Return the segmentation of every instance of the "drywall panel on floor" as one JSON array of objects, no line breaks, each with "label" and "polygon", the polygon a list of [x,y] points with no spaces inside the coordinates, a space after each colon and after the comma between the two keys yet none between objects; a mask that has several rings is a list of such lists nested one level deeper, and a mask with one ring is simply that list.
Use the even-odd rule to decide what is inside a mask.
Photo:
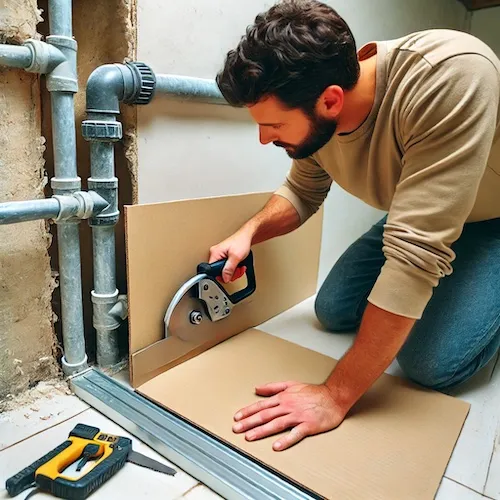
[{"label": "drywall panel on floor", "polygon": [[255,395],[255,385],[272,381],[295,380],[311,383],[321,383],[336,365],[334,359],[255,329],[250,329],[160,375],[139,388],[139,392],[179,414],[270,467],[325,498],[421,499],[433,500],[469,409],[469,404],[438,392],[423,389],[400,378],[384,374],[360,400],[340,426],[332,431],[309,437],[291,448],[280,452],[273,451],[272,444],[278,436],[256,441],[247,441],[243,434],[232,433],[233,415],[242,407],[262,399]]},{"label": "drywall panel on floor", "polygon": [[[290,160],[283,151],[272,145],[263,146],[259,143],[258,130],[245,111],[229,109],[225,106],[173,103],[158,95],[151,105],[138,108],[138,202],[143,203],[261,191],[272,191],[281,184],[290,166]],[[272,5],[274,1],[252,0],[236,3],[230,0],[167,2],[160,0],[137,0],[138,38],[137,59],[150,64],[156,72],[208,78],[213,79],[222,66],[226,52],[236,45],[247,25],[252,23],[256,14]],[[376,0],[354,0],[348,1],[332,0],[328,1],[351,26],[359,46],[371,40],[393,38],[409,32],[434,27],[463,29],[466,9],[456,0]],[[324,277],[333,263],[347,246],[382,215],[334,186],[325,205],[324,234],[320,278]]]}]

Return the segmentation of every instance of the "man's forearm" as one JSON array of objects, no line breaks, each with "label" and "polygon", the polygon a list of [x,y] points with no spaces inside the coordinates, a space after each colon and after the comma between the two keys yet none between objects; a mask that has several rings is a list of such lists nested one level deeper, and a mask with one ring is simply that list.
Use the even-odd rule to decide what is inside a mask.
[{"label": "man's forearm", "polygon": [[297,211],[289,200],[279,195],[273,195],[261,211],[246,223],[242,228],[243,231],[249,231],[252,236],[252,244],[256,244],[288,233],[294,230],[300,226],[300,218]]},{"label": "man's forearm", "polygon": [[406,340],[416,320],[389,313],[369,303],[365,311],[359,331],[352,346],[337,364],[325,384],[331,391],[339,405],[347,412],[384,372],[394,359]]}]

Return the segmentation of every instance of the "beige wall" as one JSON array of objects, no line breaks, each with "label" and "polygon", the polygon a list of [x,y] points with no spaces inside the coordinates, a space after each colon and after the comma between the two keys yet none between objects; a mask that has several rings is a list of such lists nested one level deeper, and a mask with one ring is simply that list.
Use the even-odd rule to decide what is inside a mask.
[{"label": "beige wall", "polygon": [[[41,380],[54,376],[56,370],[51,300],[52,292],[55,285],[51,272],[48,250],[51,239],[44,220],[0,227],[0,410],[6,394],[14,394]],[[45,178],[43,157],[44,143],[40,133],[40,81],[39,76],[22,71],[1,68],[0,76],[0,202],[35,199],[44,197]],[[0,43],[20,43],[30,37],[36,36],[36,27],[41,18],[34,0],[24,0],[15,2],[4,2],[0,12]]]},{"label": "beige wall", "polygon": [[[138,194],[140,203],[275,189],[282,181],[289,167],[289,158],[271,144],[266,147],[259,145],[257,131],[245,112],[207,105],[174,104],[163,98],[156,98],[153,105],[138,110]],[[252,0],[234,2],[230,0],[167,2],[160,0],[138,0],[138,59],[151,64],[156,72],[213,78],[221,66],[227,50],[235,45],[247,25],[251,23],[257,13],[271,5],[270,1]],[[455,0],[349,0],[330,0],[330,4],[350,23],[359,46],[371,40],[396,37],[412,31],[433,27],[464,28],[465,8]],[[321,275],[325,274],[344,248],[381,215],[334,186],[326,204]],[[168,232],[176,228],[160,228]]]}]

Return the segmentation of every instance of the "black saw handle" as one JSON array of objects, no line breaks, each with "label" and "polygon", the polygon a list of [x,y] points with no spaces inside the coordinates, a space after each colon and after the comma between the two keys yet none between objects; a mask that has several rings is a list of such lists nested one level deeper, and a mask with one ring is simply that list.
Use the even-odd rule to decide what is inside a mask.
[{"label": "black saw handle", "polygon": [[[249,297],[256,289],[256,282],[252,250],[247,257],[237,265],[237,268],[246,267],[247,285],[244,289],[238,291],[228,297],[233,304],[235,304]],[[222,271],[228,259],[222,259],[213,263],[202,263],[197,266],[197,274],[205,274],[214,279],[222,276]]]}]

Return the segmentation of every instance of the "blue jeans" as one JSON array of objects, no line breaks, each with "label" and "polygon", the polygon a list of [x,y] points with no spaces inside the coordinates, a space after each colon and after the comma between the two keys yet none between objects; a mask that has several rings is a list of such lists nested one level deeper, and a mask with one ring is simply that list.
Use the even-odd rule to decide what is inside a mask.
[{"label": "blue jeans", "polygon": [[[421,319],[417,321],[406,342],[398,354],[397,359],[406,376],[419,384],[438,390],[444,390],[464,382],[485,365],[498,351],[500,344],[500,219],[466,224],[461,236],[452,248],[457,255],[452,265],[455,272],[441,280],[427,306]],[[385,259],[382,248],[384,218],[350,246],[333,267],[318,293],[315,304],[315,313],[325,329],[338,333],[357,330],[367,303],[367,298],[379,274]]]}]

